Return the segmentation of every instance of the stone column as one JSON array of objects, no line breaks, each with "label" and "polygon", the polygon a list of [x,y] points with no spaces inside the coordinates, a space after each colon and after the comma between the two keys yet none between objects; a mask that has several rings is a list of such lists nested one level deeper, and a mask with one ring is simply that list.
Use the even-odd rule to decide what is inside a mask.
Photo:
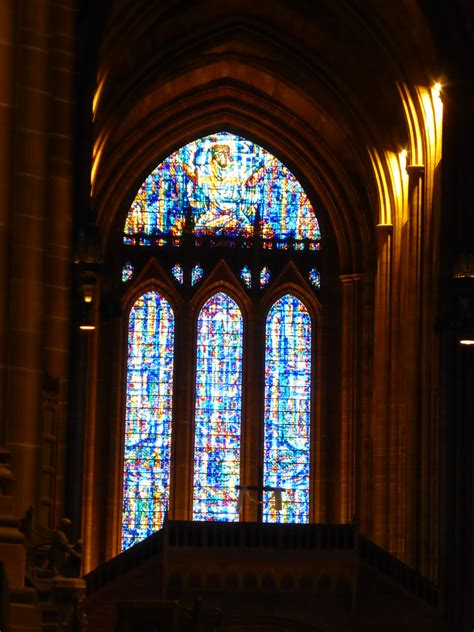
[{"label": "stone column", "polygon": [[[263,442],[263,423],[261,411],[263,398],[262,375],[264,375],[264,345],[265,335],[264,326],[258,318],[252,317],[246,322],[248,331],[247,336],[244,329],[244,350],[243,361],[244,373],[243,398],[242,417],[241,451],[240,458],[244,468],[240,484],[256,486],[261,485],[263,474],[262,446]],[[244,499],[243,512],[240,519],[247,521],[256,522],[261,514],[261,506],[254,502],[263,500],[263,494],[257,491],[250,491],[251,501],[247,495]],[[254,362],[246,363],[244,358],[255,358]]]},{"label": "stone column", "polygon": [[421,456],[419,446],[421,435],[421,419],[422,409],[421,374],[422,360],[420,356],[421,347],[420,330],[422,325],[421,316],[422,285],[423,281],[422,259],[423,241],[422,227],[424,198],[424,167],[420,165],[411,165],[406,168],[409,176],[408,193],[408,219],[406,227],[406,258],[405,265],[401,261],[404,281],[400,327],[401,337],[400,356],[402,376],[402,409],[401,422],[404,428],[406,464],[406,505],[405,528],[407,536],[406,541],[405,561],[418,569],[420,561],[420,504],[423,491],[419,468]]},{"label": "stone column", "polygon": [[380,223],[377,227],[377,274],[375,284],[374,339],[373,390],[371,429],[371,484],[370,527],[369,532],[375,543],[398,556],[403,550],[403,526],[401,522],[404,495],[402,470],[403,464],[403,456],[400,449],[400,437],[399,418],[392,406],[392,393],[396,386],[394,382],[393,359],[395,341],[394,336],[394,298],[393,259],[393,225]]},{"label": "stone column", "polygon": [[356,511],[356,482],[355,459],[358,448],[356,437],[359,421],[358,416],[360,412],[359,374],[360,370],[359,364],[360,356],[359,350],[361,323],[361,282],[364,277],[360,274],[349,274],[340,276],[342,287],[342,345],[341,349],[342,365],[341,396],[340,477],[339,519],[343,524],[352,521]]},{"label": "stone column", "polygon": [[6,583],[8,587],[8,595],[4,601],[8,606],[8,613],[2,613],[7,617],[9,625],[8,629],[17,632],[29,632],[33,630],[40,630],[41,626],[40,613],[36,606],[37,594],[35,588],[25,588],[25,551],[23,534],[18,529],[18,520],[15,516],[14,498],[12,494],[13,478],[9,465],[10,453],[4,449],[0,449],[0,557],[6,577]]},{"label": "stone column", "polygon": [[15,475],[16,512],[23,513],[30,504],[35,504],[38,494],[38,471],[40,442],[39,419],[42,372],[41,346],[42,342],[44,231],[48,145],[49,93],[49,2],[44,0],[36,2],[23,2],[18,5],[18,71],[13,186],[11,208],[10,254],[11,259],[9,306],[8,359],[8,390],[6,406],[7,424],[7,447],[12,451],[12,464]]},{"label": "stone column", "polygon": [[0,557],[2,561],[9,593],[3,603],[8,605],[8,613],[2,613],[8,618],[11,628],[20,631],[40,628],[39,612],[33,606],[36,595],[35,590],[24,587],[25,564],[25,551],[23,543],[23,536],[18,529],[15,501],[13,494],[14,484],[14,476],[10,468],[11,453],[5,447],[11,426],[18,420],[8,416],[7,390],[9,381],[8,368],[8,361],[10,337],[9,326],[9,310],[11,301],[9,296],[10,276],[14,271],[14,266],[10,259],[12,242],[14,235],[11,229],[11,211],[14,192],[12,185],[13,168],[15,159],[14,144],[14,135],[16,119],[17,45],[18,2],[14,0],[4,0],[0,5]]},{"label": "stone column", "polygon": [[64,511],[63,494],[66,433],[66,403],[69,365],[70,319],[69,313],[71,284],[70,277],[72,225],[72,164],[73,86],[75,34],[75,13],[73,0],[53,1],[51,10],[49,75],[51,79],[50,115],[55,124],[48,142],[47,198],[45,220],[44,291],[43,352],[43,370],[46,378],[44,382],[56,385],[54,400],[50,389],[43,387],[42,403],[40,496],[38,506],[38,517],[42,524],[54,527]]},{"label": "stone column", "polygon": [[193,452],[192,454],[194,421],[191,416],[194,408],[194,402],[190,394],[194,393],[195,371],[193,336],[194,328],[189,308],[185,310],[180,309],[185,312],[184,316],[176,320],[176,329],[175,344],[177,345],[175,374],[180,376],[180,380],[175,380],[174,385],[176,392],[174,396],[173,440],[174,450],[172,454],[172,482],[170,504],[170,519],[185,520],[192,520],[193,478]]},{"label": "stone column", "polygon": [[374,350],[373,379],[372,422],[371,435],[373,444],[372,465],[373,469],[372,480],[372,522],[370,532],[375,543],[388,549],[389,502],[396,490],[391,489],[390,467],[392,462],[391,451],[394,447],[389,438],[390,428],[390,347],[392,252],[392,225],[380,224],[377,227],[377,274],[375,282]]},{"label": "stone column", "polygon": [[13,157],[13,139],[15,98],[16,60],[15,37],[17,5],[16,0],[4,0],[0,5],[0,446],[4,445],[6,431],[5,420],[6,409],[5,409],[7,374],[8,307],[9,247],[9,218],[12,192],[11,188]]}]

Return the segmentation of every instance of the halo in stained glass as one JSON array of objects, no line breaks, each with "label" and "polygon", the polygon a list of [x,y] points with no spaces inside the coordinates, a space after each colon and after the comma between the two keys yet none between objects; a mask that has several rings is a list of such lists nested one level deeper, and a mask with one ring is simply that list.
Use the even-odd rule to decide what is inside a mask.
[{"label": "halo in stained glass", "polygon": [[182,235],[187,212],[191,211],[195,235],[251,236],[257,228],[263,238],[310,240],[313,249],[319,248],[320,230],[314,210],[301,185],[292,173],[275,157],[257,144],[228,132],[218,132],[187,144],[174,152],[154,169],[145,180],[133,200],[124,226],[124,243],[137,245],[150,243],[150,238],[166,235]]},{"label": "halo in stained glass", "polygon": [[306,523],[309,519],[310,432],[311,376],[311,320],[305,305],[294,295],[288,294],[276,301],[269,312],[266,323],[265,356],[264,449],[264,486],[282,488],[282,508],[278,511],[273,495],[269,491],[264,492],[263,518],[264,522]]},{"label": "halo in stained glass", "polygon": [[318,289],[320,289],[320,275],[319,271],[315,268],[311,268],[309,272],[309,278],[312,284]]},{"label": "halo in stained glass", "polygon": [[204,271],[202,267],[198,264],[197,264],[192,268],[191,273],[191,285],[193,286],[199,282],[202,278],[204,274]]},{"label": "halo in stained glass", "polygon": [[128,346],[126,398],[122,522],[122,548],[126,549],[149,535],[161,526],[168,506],[169,492],[174,346],[174,314],[168,301],[156,291],[150,291],[137,299],[130,312],[128,331]]},{"label": "halo in stained glass", "polygon": [[240,446],[242,379],[242,342],[243,324],[240,310],[236,303],[225,293],[219,292],[211,297],[202,308],[198,318],[197,339],[194,475],[193,520],[237,521],[239,517],[237,509],[237,493],[235,487],[240,483]]},{"label": "halo in stained glass", "polygon": [[243,281],[247,288],[251,289],[251,271],[250,269],[247,265],[242,268],[240,275]]},{"label": "halo in stained glass", "polygon": [[270,279],[271,274],[269,269],[266,265],[260,272],[260,287],[262,288],[266,285],[267,285]]},{"label": "halo in stained glass", "polygon": [[172,268],[172,273],[174,277],[178,282],[178,283],[183,284],[184,280],[184,272],[182,266],[179,264],[175,264]]},{"label": "halo in stained glass", "polygon": [[122,268],[122,282],[125,283],[131,280],[133,276],[134,272],[134,268],[131,262],[127,261]]}]

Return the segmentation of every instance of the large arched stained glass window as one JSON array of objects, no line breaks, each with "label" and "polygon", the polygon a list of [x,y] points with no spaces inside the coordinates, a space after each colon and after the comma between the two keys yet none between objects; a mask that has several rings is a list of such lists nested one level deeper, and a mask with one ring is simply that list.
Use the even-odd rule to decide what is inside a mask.
[{"label": "large arched stained glass window", "polygon": [[125,549],[146,537],[161,526],[168,505],[169,493],[174,344],[174,317],[172,309],[167,300],[156,291],[150,291],[142,295],[134,304],[129,315],[126,408],[124,456],[123,501],[122,524],[122,548]]},{"label": "large arched stained glass window", "polygon": [[[277,157],[253,141],[226,131],[215,131],[210,135],[192,140],[163,159],[145,178],[133,198],[123,228],[122,280],[127,292],[140,279],[150,278],[151,268],[179,299],[178,323],[189,312],[197,294],[210,282],[229,281],[228,270],[238,282],[235,292],[247,295],[249,315],[259,321],[261,300],[268,291],[273,292],[292,261],[307,281],[306,291],[320,292],[321,234],[314,208],[298,179]],[[195,362],[195,390],[189,394],[196,406],[185,406],[181,411],[183,427],[189,428],[194,420],[193,481],[192,519],[238,521],[236,486],[240,484],[241,459],[242,377],[243,366],[264,364],[253,344],[247,357],[242,358],[243,319],[238,305],[222,290],[209,298],[196,319],[196,354],[190,354],[189,328],[183,325],[176,360],[183,367]],[[174,318],[170,307],[156,291],[139,299],[130,316],[123,519],[123,547],[127,547],[160,526],[168,501]],[[287,294],[273,305],[266,322],[265,391],[255,385],[251,400],[260,396],[265,425],[262,468],[266,487],[283,489],[283,508],[278,510],[271,492],[266,494],[262,518],[267,521],[300,522],[309,521],[309,454],[311,375],[311,321],[305,306],[295,297]],[[262,421],[258,404],[245,422],[252,436],[257,436]],[[188,505],[189,498],[178,491],[171,512]],[[183,393],[189,383],[178,371],[174,387]],[[177,472],[188,466],[180,449],[173,467]],[[160,271],[147,266],[153,256],[160,259]],[[221,276],[221,261],[229,269]]]},{"label": "large arched stained glass window", "polygon": [[311,368],[311,319],[305,306],[297,297],[287,294],[274,303],[268,315],[266,323],[265,363],[264,468],[264,486],[281,489],[282,509],[277,508],[276,498],[271,491],[264,492],[263,519],[267,522],[309,522],[310,432]]},{"label": "large arched stained glass window", "polygon": [[265,243],[265,249],[288,248],[290,240],[294,249],[319,250],[320,230],[312,205],[298,180],[277,158],[255,143],[228,132],[218,132],[189,143],[173,153],[157,166],[142,184],[133,201],[126,219],[123,238],[125,244],[138,246],[179,244],[187,218],[191,219],[195,237],[223,235],[242,238],[250,237],[257,232]]},{"label": "large arched stained glass window", "polygon": [[242,336],[243,324],[240,310],[236,303],[225,293],[220,292],[212,296],[204,305],[199,315],[197,328],[196,391],[195,423],[193,520],[238,521],[236,485],[240,483],[240,452],[242,373]]}]

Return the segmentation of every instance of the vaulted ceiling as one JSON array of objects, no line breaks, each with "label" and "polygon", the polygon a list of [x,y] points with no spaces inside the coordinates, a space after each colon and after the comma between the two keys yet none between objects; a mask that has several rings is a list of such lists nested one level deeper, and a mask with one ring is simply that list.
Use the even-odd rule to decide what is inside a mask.
[{"label": "vaulted ceiling", "polygon": [[228,0],[224,3],[213,0],[168,0],[160,2],[117,0],[108,4],[103,16],[95,78],[93,191],[100,224],[111,227],[112,216],[123,215],[125,202],[119,184],[127,178],[131,195],[146,174],[161,158],[198,135],[225,128],[256,140],[288,164],[311,192],[321,198],[326,208],[334,204],[336,210],[327,209],[332,223],[341,221],[341,208],[357,209],[352,223],[361,231],[370,231],[377,195],[367,146],[397,151],[407,145],[408,131],[399,86],[428,86],[439,79],[442,68],[438,61],[429,21],[417,0],[401,0],[397,2],[344,0],[333,1],[286,0]]}]

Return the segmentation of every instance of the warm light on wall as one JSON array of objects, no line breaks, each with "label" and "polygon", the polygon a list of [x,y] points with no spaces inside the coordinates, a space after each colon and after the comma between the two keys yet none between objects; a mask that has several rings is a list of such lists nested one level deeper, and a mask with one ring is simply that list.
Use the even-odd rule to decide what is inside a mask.
[{"label": "warm light on wall", "polygon": [[91,196],[94,190],[94,185],[97,172],[100,161],[105,145],[108,136],[104,134],[103,136],[97,138],[94,144],[93,148],[92,157],[91,180]]},{"label": "warm light on wall", "polygon": [[[108,135],[103,133],[96,138],[93,148],[92,157],[91,179],[90,177],[91,191],[91,196],[93,193],[95,179],[99,164]],[[106,74],[99,74],[97,81],[97,86],[93,97],[92,106],[92,120],[95,121],[101,97],[103,93],[106,79]]]},{"label": "warm light on wall", "polygon": [[99,102],[103,91],[106,77],[104,74],[103,76],[98,78],[97,85],[94,95],[92,103],[92,118],[94,122],[97,113],[98,107]]},{"label": "warm light on wall", "polygon": [[399,152],[385,151],[381,154],[378,150],[374,149],[369,151],[376,179],[379,199],[379,220],[378,225],[392,225],[394,217],[403,216],[407,198],[408,184],[408,176],[406,171],[407,155],[407,150],[403,149]]},{"label": "warm light on wall", "polygon": [[398,152],[369,147],[369,152],[378,192],[379,204],[378,225],[401,225],[407,220],[408,206],[408,182],[407,165],[419,165],[425,168],[425,183],[427,191],[432,190],[435,170],[441,158],[441,146],[443,105],[441,99],[442,85],[436,82],[432,87],[417,86],[410,88],[403,83],[398,86],[405,114],[409,140],[408,146]]},{"label": "warm light on wall", "polygon": [[443,111],[443,106],[441,98],[441,84],[437,83],[430,89],[419,88],[420,97],[423,108],[425,126],[427,137],[427,151],[432,162],[433,169],[435,169],[441,158],[442,119]]}]

